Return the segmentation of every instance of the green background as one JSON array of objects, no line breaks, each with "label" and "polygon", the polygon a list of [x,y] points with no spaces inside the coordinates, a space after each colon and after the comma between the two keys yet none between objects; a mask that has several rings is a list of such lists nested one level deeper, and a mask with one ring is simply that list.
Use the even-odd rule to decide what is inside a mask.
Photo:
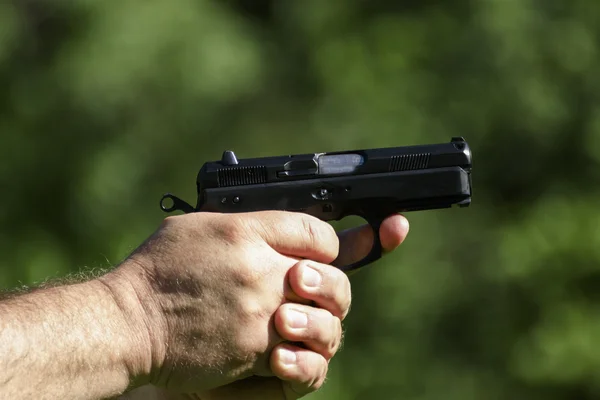
[{"label": "green background", "polygon": [[600,223],[598,179],[600,175],[600,2],[592,0],[458,0],[454,1],[332,0],[169,0],[41,1],[0,2],[0,288],[8,289],[66,275],[81,269],[105,268],[118,263],[158,226],[165,215],[157,208],[161,194],[169,190],[194,203],[196,174],[203,162],[218,159],[225,148],[235,150],[239,158],[443,142],[463,135],[472,146],[474,198],[470,208],[410,213],[411,233],[400,249],[352,279],[354,294],[343,351],[331,362],[329,382],[311,399],[600,399]]}]

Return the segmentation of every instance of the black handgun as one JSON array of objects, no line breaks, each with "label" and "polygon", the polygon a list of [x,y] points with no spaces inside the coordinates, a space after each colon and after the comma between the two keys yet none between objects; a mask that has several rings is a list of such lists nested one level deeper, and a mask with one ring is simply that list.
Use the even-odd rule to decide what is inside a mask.
[{"label": "black handgun", "polygon": [[[456,205],[463,207],[469,206],[471,201],[471,177],[472,161],[471,150],[463,137],[454,137],[447,143],[362,150],[292,155],[237,160],[233,151],[225,151],[220,161],[206,162],[197,175],[198,200],[195,208],[169,192],[163,196],[160,203],[161,209],[166,212],[178,210],[186,213],[203,211],[229,213],[265,210],[281,210],[307,213],[325,221],[340,220],[346,216],[355,215],[364,218],[372,227],[375,240],[370,253],[363,259],[350,265],[338,267],[347,273],[381,258],[382,250],[378,229],[385,218],[399,212],[446,208]],[[169,198],[173,204],[167,208],[165,202]]]}]

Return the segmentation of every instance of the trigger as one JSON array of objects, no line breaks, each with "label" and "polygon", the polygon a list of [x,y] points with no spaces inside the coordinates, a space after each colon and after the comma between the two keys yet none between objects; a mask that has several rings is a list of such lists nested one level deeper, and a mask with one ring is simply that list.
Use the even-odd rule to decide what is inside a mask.
[{"label": "trigger", "polygon": [[383,251],[381,243],[380,234],[380,228],[383,221],[385,217],[381,218],[372,218],[367,220],[373,231],[373,235],[374,239],[371,249],[367,255],[362,259],[357,262],[351,264],[346,266],[342,266],[338,267],[348,275],[355,272],[359,269],[372,263],[378,260],[382,257]]}]

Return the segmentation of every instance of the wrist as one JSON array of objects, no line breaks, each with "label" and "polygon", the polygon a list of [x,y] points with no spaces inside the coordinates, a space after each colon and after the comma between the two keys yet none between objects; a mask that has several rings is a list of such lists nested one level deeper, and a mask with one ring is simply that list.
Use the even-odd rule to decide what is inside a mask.
[{"label": "wrist", "polygon": [[135,388],[153,382],[153,376],[160,368],[164,359],[165,349],[166,324],[155,299],[146,270],[143,265],[129,258],[117,268],[109,273],[96,279],[106,287],[116,305],[120,311],[128,329],[127,335],[130,340],[130,350],[122,354],[129,376],[130,388]]}]

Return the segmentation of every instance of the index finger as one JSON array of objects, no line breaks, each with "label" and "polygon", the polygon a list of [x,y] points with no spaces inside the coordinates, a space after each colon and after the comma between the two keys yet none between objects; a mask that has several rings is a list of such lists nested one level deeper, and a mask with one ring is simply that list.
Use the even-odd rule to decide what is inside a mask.
[{"label": "index finger", "polygon": [[[368,225],[363,225],[358,227],[346,230],[339,233],[340,246],[338,258],[331,263],[336,266],[344,266],[357,262],[366,257],[374,244],[374,237],[372,228]],[[396,214],[385,219],[381,224],[379,232],[381,243],[384,253],[390,252],[397,248],[405,239],[409,230],[409,224],[406,218],[400,214]]]},{"label": "index finger", "polygon": [[339,249],[339,239],[333,227],[329,224],[305,213],[280,211],[263,211],[253,213],[255,225],[259,234],[267,244],[280,253],[291,257],[306,258],[326,264],[330,263],[338,257]]}]

